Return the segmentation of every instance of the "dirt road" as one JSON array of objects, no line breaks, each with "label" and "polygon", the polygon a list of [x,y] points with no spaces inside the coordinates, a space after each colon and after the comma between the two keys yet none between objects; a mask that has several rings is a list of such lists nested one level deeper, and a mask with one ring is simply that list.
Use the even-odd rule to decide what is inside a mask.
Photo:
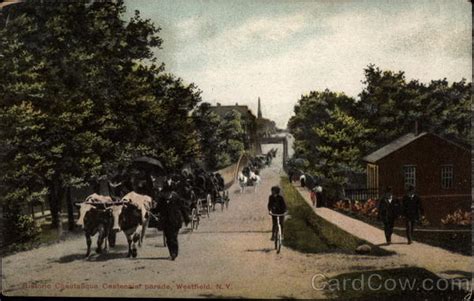
[{"label": "dirt road", "polygon": [[338,254],[303,254],[284,247],[279,255],[273,250],[270,238],[270,218],[267,214],[266,204],[271,185],[279,184],[281,165],[277,159],[274,165],[262,172],[262,183],[256,192],[249,188],[244,194],[239,194],[237,184],[230,188],[231,203],[228,210],[212,212],[210,219],[204,218],[198,230],[194,232],[183,231],[179,236],[180,252],[176,261],[170,261],[168,251],[162,244],[162,234],[155,229],[148,229],[143,247],[139,249],[138,259],[124,258],[127,250],[125,238],[122,233],[118,234],[117,247],[111,250],[109,254],[99,256],[95,254],[86,260],[84,256],[86,249],[85,238],[78,237],[63,242],[3,258],[3,291],[5,295],[64,296],[114,296],[197,297],[216,297],[221,296],[236,297],[275,298],[324,298],[324,292],[312,288],[312,276],[321,273],[328,276],[350,271],[371,269],[379,267],[402,267],[397,255],[384,258]]}]

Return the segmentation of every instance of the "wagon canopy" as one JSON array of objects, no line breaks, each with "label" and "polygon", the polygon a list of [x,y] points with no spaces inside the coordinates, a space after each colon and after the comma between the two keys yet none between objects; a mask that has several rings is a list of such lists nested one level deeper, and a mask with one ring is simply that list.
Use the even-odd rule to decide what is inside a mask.
[{"label": "wagon canopy", "polygon": [[160,173],[166,172],[163,164],[158,160],[152,157],[144,156],[136,158],[132,162],[132,166],[136,167],[138,169],[148,171],[152,171]]}]

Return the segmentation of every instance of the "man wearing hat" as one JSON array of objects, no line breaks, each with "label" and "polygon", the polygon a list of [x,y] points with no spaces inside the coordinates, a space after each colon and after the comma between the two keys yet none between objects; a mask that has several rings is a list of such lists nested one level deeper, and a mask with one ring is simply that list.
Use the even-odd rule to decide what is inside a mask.
[{"label": "man wearing hat", "polygon": [[381,199],[379,203],[378,210],[378,218],[382,221],[384,225],[384,229],[387,245],[391,244],[391,238],[393,231],[395,221],[398,216],[400,212],[400,206],[398,200],[394,198],[391,187],[386,187],[384,196]]},{"label": "man wearing hat", "polygon": [[184,220],[186,226],[190,221],[188,211],[183,200],[176,191],[176,184],[172,181],[165,185],[161,193],[160,203],[158,203],[160,215],[163,219],[162,221],[163,231],[165,236],[171,259],[174,260],[178,255],[178,234]]},{"label": "man wearing hat", "polygon": [[414,226],[416,222],[420,220],[420,217],[423,213],[423,209],[421,205],[421,201],[419,197],[415,192],[415,188],[412,184],[407,187],[407,191],[403,199],[403,212],[406,219],[406,232],[408,244],[411,244],[414,230]]}]

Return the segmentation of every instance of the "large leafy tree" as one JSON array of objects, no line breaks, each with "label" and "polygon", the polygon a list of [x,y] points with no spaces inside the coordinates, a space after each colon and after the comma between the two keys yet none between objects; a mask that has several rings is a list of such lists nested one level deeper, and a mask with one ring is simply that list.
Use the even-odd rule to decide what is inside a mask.
[{"label": "large leafy tree", "polygon": [[314,91],[302,96],[295,107],[295,114],[290,120],[288,126],[295,139],[294,146],[296,157],[305,159],[308,163],[304,168],[325,182],[325,187],[333,187],[335,191],[348,182],[350,176],[361,171],[361,157],[370,146],[368,138],[372,131],[365,126],[365,121],[357,119],[355,115],[357,107],[355,100],[343,94],[326,90],[321,92]]},{"label": "large leafy tree", "polygon": [[[159,47],[162,41],[157,35],[159,28],[149,21],[141,18],[138,12],[126,23],[122,18],[125,8],[122,1],[105,2],[85,1],[72,2],[27,1],[17,5],[9,5],[7,14],[8,22],[1,20],[0,37],[0,119],[0,137],[8,146],[2,150],[2,179],[7,191],[2,195],[5,202],[18,202],[43,197],[48,199],[52,214],[54,228],[59,224],[58,214],[62,200],[68,188],[97,183],[118,168],[127,166],[135,155],[152,154],[161,158],[171,167],[184,158],[194,155],[197,151],[197,142],[193,138],[193,124],[189,113],[200,100],[199,93],[194,85],[188,85],[168,74],[164,74],[162,64],[157,64],[153,52],[153,47]],[[69,201],[68,206],[72,222],[72,207]]]},{"label": "large leafy tree", "polygon": [[[200,92],[194,84],[184,84],[182,80],[174,78],[172,75],[167,74],[158,77],[154,86],[154,95],[162,112],[157,121],[159,122],[158,126],[153,128],[155,132],[154,147],[158,152],[157,156],[163,160],[171,168],[179,168],[185,163],[192,162],[199,153],[199,142],[197,137],[197,133],[191,112],[201,101]],[[153,132],[149,134],[153,137]]]},{"label": "large leafy tree", "polygon": [[[224,165],[237,161],[244,150],[244,130],[242,126],[242,122],[241,115],[238,111],[232,110],[224,115],[223,119],[219,127],[218,132],[219,138],[224,144],[224,151],[228,156],[230,162],[221,163]],[[224,158],[221,160],[224,161]]]},{"label": "large leafy tree", "polygon": [[360,121],[337,107],[329,113],[329,118],[326,123],[312,128],[314,135],[319,142],[314,147],[318,159],[315,164],[309,166],[310,171],[320,178],[325,179],[328,186],[333,188],[329,190],[335,197],[340,188],[350,183],[349,181],[355,179],[352,177],[363,172],[362,158],[366,149],[372,145],[369,138],[373,131],[369,129]]},{"label": "large leafy tree", "polygon": [[322,126],[330,120],[331,114],[337,107],[349,114],[355,110],[354,100],[342,93],[338,93],[327,90],[323,91],[311,91],[309,94],[301,96],[294,108],[295,115],[290,118],[288,125],[289,129],[295,138],[295,142],[294,147],[296,156],[310,160],[313,166],[316,162],[315,151],[314,147],[320,143],[319,137],[314,134],[313,128]]},{"label": "large leafy tree", "polygon": [[408,81],[402,71],[395,72],[388,70],[383,70],[370,64],[365,70],[364,88],[360,95],[360,102],[358,108],[358,116],[368,121],[368,126],[376,130],[373,137],[374,147],[379,147],[391,141],[408,132],[413,130],[415,121],[421,122],[424,129],[443,135],[469,141],[470,122],[470,113],[469,109],[471,84],[463,80],[449,84],[446,79],[432,81],[426,85],[416,80]]},{"label": "large leafy tree", "polygon": [[225,145],[217,134],[222,121],[219,115],[212,111],[210,103],[202,103],[193,113],[194,122],[198,131],[199,140],[202,158],[201,158],[209,169],[214,170],[225,164],[225,162],[222,162],[224,157]]}]

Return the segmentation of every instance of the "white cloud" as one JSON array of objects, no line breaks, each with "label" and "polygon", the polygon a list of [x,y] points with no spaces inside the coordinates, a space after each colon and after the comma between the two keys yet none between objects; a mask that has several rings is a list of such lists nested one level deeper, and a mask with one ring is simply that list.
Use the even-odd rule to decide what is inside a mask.
[{"label": "white cloud", "polygon": [[192,18],[185,19],[175,25],[176,29],[175,33],[181,41],[182,40],[186,40],[196,36],[202,26],[202,19],[198,17],[190,17]]},{"label": "white cloud", "polygon": [[264,17],[254,18],[249,20],[240,26],[222,33],[221,37],[218,37],[223,41],[233,39],[235,38],[240,44],[240,46],[245,47],[245,43],[256,41],[264,42],[265,41],[280,41],[302,30],[305,26],[306,17],[302,14],[298,14],[291,16],[284,16],[271,18],[269,17]]},{"label": "white cloud", "polygon": [[[310,14],[300,13],[288,16],[251,18],[234,28],[227,28],[207,39],[195,39],[193,43],[191,37],[205,34],[210,21],[202,19],[189,19],[177,26],[188,29],[186,40],[191,41],[176,52],[177,74],[196,83],[201,89],[205,100],[216,100],[222,103],[248,103],[255,111],[257,96],[262,98],[264,114],[276,121],[278,125],[284,127],[298,98],[311,90],[329,89],[343,92],[354,97],[362,90],[363,70],[370,62],[384,69],[404,70],[408,78],[417,78],[424,81],[446,77],[452,81],[471,77],[470,14],[462,15],[466,20],[453,21],[451,14],[441,11],[436,15],[431,15],[421,8],[390,15],[376,14],[372,11],[355,14],[349,11],[318,19],[311,18]],[[211,28],[219,27],[214,23]]]}]

